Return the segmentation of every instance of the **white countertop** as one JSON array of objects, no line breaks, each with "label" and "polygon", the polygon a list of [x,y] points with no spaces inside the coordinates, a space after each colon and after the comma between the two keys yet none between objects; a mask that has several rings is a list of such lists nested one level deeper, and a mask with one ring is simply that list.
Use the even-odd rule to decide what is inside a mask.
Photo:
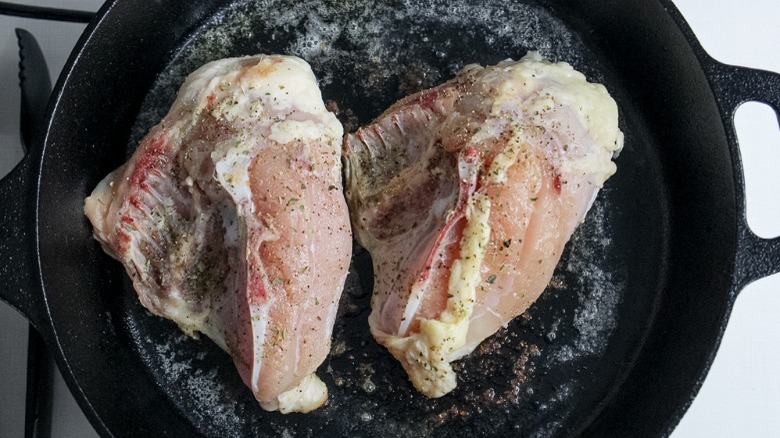
[{"label": "white countertop", "polygon": [[[780,274],[749,285],[738,298],[717,357],[702,389],[672,437],[677,438],[706,437],[715,438],[780,436],[780,294]],[[677,5],[708,52],[722,62],[759,68],[780,72],[780,3],[776,0],[677,0]],[[745,105],[737,114],[737,128],[740,135],[746,172],[749,224],[763,237],[780,236],[780,199],[776,196],[780,186],[780,134],[777,116],[765,106],[753,103]],[[22,27],[33,33],[44,51],[54,81],[84,25],[78,24],[44,22],[28,19],[0,16],[0,88],[4,101],[0,108],[0,175],[6,174],[21,157],[18,135],[18,50],[13,28]],[[22,437],[24,429],[24,405],[27,322],[4,303],[0,305],[0,437]],[[84,438],[96,435],[71,397],[61,378],[56,376],[52,433],[53,438]],[[102,1],[96,0],[15,0],[20,3],[95,11]]]}]

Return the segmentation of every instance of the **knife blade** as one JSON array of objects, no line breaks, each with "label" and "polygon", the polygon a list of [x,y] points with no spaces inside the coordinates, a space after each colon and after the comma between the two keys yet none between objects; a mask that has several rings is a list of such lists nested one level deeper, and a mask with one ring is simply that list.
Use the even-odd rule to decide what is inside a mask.
[{"label": "knife blade", "polygon": [[[42,141],[41,136],[45,127],[45,112],[51,92],[51,82],[47,65],[39,45],[34,37],[27,30],[16,28],[19,48],[19,76],[21,91],[20,129],[22,145],[26,153],[34,141]],[[27,379],[25,423],[25,438],[48,438],[51,434],[51,426],[53,391],[54,362],[42,338],[34,327],[30,325],[28,335]]]},{"label": "knife blade", "polygon": [[51,82],[47,65],[39,45],[31,33],[18,27],[16,31],[19,48],[19,76],[21,91],[21,101],[20,128],[22,144],[26,152],[32,143],[42,133],[45,121],[45,112],[51,92]]}]

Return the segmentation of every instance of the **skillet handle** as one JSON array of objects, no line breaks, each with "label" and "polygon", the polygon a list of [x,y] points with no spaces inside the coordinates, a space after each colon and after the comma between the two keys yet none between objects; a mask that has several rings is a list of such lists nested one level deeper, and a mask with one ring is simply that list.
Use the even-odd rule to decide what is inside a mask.
[{"label": "skillet handle", "polygon": [[35,248],[35,217],[33,208],[35,175],[32,155],[28,153],[10,173],[0,181],[0,298],[21,312],[39,330],[45,314],[43,299],[35,273],[37,264]]},{"label": "skillet handle", "polygon": [[[744,188],[744,170],[742,166],[734,122],[734,116],[738,107],[748,101],[755,101],[767,104],[773,108],[780,123],[780,74],[773,72],[723,64],[711,59],[708,70],[718,103],[724,116],[724,123],[731,148],[734,165],[735,176],[742,180]],[[780,237],[765,239],[755,235],[749,227],[747,221],[745,201],[745,193],[738,193],[737,205],[738,217],[738,241],[735,265],[735,277],[737,290],[758,279],[780,272]]]}]

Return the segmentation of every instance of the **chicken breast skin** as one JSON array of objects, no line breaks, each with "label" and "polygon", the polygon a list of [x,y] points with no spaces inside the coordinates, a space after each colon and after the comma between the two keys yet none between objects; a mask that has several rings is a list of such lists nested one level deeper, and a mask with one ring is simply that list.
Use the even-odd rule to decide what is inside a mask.
[{"label": "chicken breast skin", "polygon": [[619,129],[617,105],[603,86],[586,82],[586,77],[565,63],[550,63],[533,51],[519,61],[508,60],[487,68],[469,64],[453,80],[399,100],[372,123],[347,136],[344,143],[346,194],[356,239],[372,254],[375,279],[369,323],[372,335],[400,361],[417,390],[430,397],[439,397],[455,389],[458,381],[450,363],[468,354],[486,338],[531,306],[547,286],[567,241],[592,204],[599,189],[617,169],[611,158],[622,148],[623,136]]},{"label": "chicken breast skin", "polygon": [[187,77],[166,117],[147,134],[129,161],[106,177],[85,201],[85,212],[103,249],[124,265],[142,304],[153,313],[171,320],[192,337],[203,333],[231,355],[242,378],[264,409],[286,412],[308,412],[324,404],[328,391],[314,373],[329,352],[331,333],[350,260],[352,239],[347,209],[341,187],[340,145],[343,131],[335,116],[326,110],[309,64],[297,57],[260,55],[219,60],[205,65]]}]

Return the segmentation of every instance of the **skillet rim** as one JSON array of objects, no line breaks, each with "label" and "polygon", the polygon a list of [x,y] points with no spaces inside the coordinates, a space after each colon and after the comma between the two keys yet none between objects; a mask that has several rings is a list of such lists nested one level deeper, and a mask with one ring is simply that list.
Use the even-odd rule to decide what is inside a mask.
[{"label": "skillet rim", "polygon": [[[52,124],[60,109],[60,101],[66,89],[70,84],[71,75],[96,32],[111,13],[115,4],[124,0],[111,0],[101,7],[95,18],[87,27],[77,43],[58,80],[47,111],[45,135],[42,149],[31,151],[30,159],[33,163],[36,175],[35,188],[35,249],[38,263],[36,267],[39,278],[45,311],[42,316],[46,321],[38,321],[38,326],[46,326],[48,344],[56,346],[55,356],[70,389],[77,395],[76,399],[94,425],[99,425],[103,434],[112,435],[107,425],[103,422],[95,409],[84,394],[64,354],[62,344],[50,311],[43,276],[40,235],[40,214],[41,182],[46,154],[52,140],[50,136]],[[704,380],[716,353],[735,298],[743,283],[732,277],[733,282],[715,346],[711,349],[706,363],[694,388],[687,392],[690,396],[688,402],[678,407],[668,425],[667,436],[685,412]],[[679,12],[669,0],[658,0],[675,22],[694,51],[703,73],[708,81],[714,97],[715,93],[708,68],[714,60],[706,53]],[[741,173],[735,171],[733,176],[737,189],[736,209],[739,213],[741,190],[744,186]],[[735,168],[740,163],[738,152],[734,152],[735,147],[729,138],[729,146]],[[719,110],[724,122],[727,136],[729,131],[724,110],[720,105]]]}]

